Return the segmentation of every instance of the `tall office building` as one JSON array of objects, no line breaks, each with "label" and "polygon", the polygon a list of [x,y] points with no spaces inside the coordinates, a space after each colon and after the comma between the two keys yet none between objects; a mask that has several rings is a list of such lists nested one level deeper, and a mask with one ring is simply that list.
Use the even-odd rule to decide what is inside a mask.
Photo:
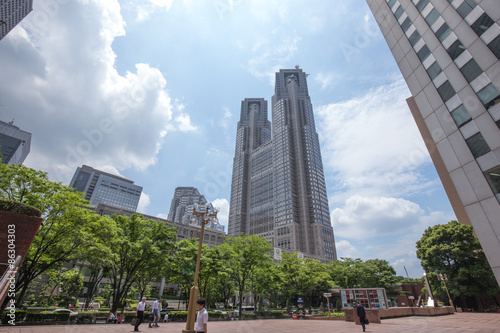
[{"label": "tall office building", "polygon": [[459,222],[472,225],[497,279],[500,284],[500,157],[500,7],[499,0],[367,0],[369,5],[403,75],[412,95],[407,102],[432,158]]},{"label": "tall office building", "polygon": [[71,187],[78,191],[85,193],[85,199],[89,200],[91,207],[95,207],[100,203],[128,210],[136,211],[142,191],[142,187],[135,185],[133,181],[122,177],[98,170],[84,164],[82,167],[78,167],[70,183]]},{"label": "tall office building", "polygon": [[[168,216],[168,220],[178,223],[200,225],[201,227],[201,217],[195,217],[193,214],[193,209],[197,206],[204,206],[208,204],[211,209],[213,209],[212,204],[207,202],[204,195],[200,194],[197,188],[193,187],[177,187],[174,192],[174,196],[172,200]],[[224,232],[224,226],[220,224],[216,218],[212,218],[206,226],[206,227]]]},{"label": "tall office building", "polygon": [[306,75],[298,66],[294,69],[284,69],[276,73],[275,94],[272,98],[272,127],[267,117],[267,101],[261,98],[248,98],[242,101],[240,119],[238,123],[231,192],[228,232],[232,236],[244,233],[251,235],[256,234],[264,237],[274,246],[284,251],[303,253],[305,257],[315,258],[325,262],[336,259],[336,253],[333,230],[331,225],[319,142],[315,127],[313,111],[307,87]]},{"label": "tall office building", "polygon": [[0,120],[0,150],[2,163],[7,164],[22,164],[26,158],[30,151],[31,139],[31,134],[22,130],[18,127],[13,125],[13,121],[6,123]]},{"label": "tall office building", "polygon": [[2,0],[0,3],[0,40],[9,32],[25,17],[33,10],[33,0]]}]

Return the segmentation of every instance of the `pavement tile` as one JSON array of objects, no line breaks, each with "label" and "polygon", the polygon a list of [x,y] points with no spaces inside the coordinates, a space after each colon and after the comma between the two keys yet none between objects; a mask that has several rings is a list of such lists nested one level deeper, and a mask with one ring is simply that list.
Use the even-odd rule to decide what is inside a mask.
[{"label": "pavement tile", "polygon": [[[426,333],[500,333],[500,314],[494,313],[456,313],[451,315],[431,317],[407,317],[382,320],[381,324],[371,324],[367,326],[366,332],[394,333],[392,332]],[[294,333],[325,333],[329,332],[340,333],[362,332],[361,326],[348,322],[342,321],[308,320],[277,319],[273,320],[233,321],[209,321],[208,328],[209,333],[275,333],[279,332]],[[90,333],[133,332],[133,327],[129,324],[99,324],[95,325],[22,326],[0,326],[0,333]],[[140,326],[141,332],[148,333],[156,332],[161,333],[181,333],[185,327],[185,323],[171,323],[163,324],[158,328],[148,328],[147,323]]]}]

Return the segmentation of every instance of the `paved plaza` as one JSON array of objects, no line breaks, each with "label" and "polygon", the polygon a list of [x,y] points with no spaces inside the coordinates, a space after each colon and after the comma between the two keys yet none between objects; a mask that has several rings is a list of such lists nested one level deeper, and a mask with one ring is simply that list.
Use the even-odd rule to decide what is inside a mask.
[{"label": "paved plaza", "polygon": [[[473,333],[471,332],[486,333],[500,332],[500,314],[490,313],[458,313],[450,315],[431,317],[407,317],[391,319],[384,319],[381,324],[371,324],[367,326],[366,332],[436,332]],[[268,320],[209,322],[208,329],[209,333],[274,333],[278,332],[295,333],[335,333],[362,332],[361,327],[351,322],[339,321],[307,320],[301,321],[289,319]],[[133,327],[128,324],[98,324],[96,325],[37,326],[0,326],[0,333],[100,333],[123,332],[133,332]],[[185,323],[171,323],[163,324],[158,328],[149,329],[147,323],[140,326],[142,332],[169,332],[181,333],[185,327]]]}]

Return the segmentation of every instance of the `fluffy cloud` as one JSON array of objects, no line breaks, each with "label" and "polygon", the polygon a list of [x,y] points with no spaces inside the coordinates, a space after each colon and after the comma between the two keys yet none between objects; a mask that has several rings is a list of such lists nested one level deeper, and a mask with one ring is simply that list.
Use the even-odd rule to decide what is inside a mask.
[{"label": "fluffy cloud", "polygon": [[227,233],[228,223],[229,207],[229,203],[227,199],[223,198],[221,199],[215,199],[212,203],[214,207],[219,209],[219,213],[217,215],[220,224],[225,226],[225,230]]},{"label": "fluffy cloud", "polygon": [[150,204],[150,196],[147,194],[143,192],[142,191],[137,210],[137,212],[143,213],[145,213],[147,212],[147,208]]},{"label": "fluffy cloud", "polygon": [[[77,166],[88,164],[99,169],[111,165],[117,169],[134,168],[142,170],[156,163],[156,157],[168,127],[184,131],[196,129],[190,123],[188,114],[183,113],[172,122],[172,106],[170,98],[165,90],[166,81],[159,70],[143,63],[136,64],[133,72],[129,71],[121,76],[115,68],[115,54],[111,47],[114,39],[125,34],[125,24],[120,13],[120,6],[117,1],[74,1],[47,8],[45,2],[35,2],[34,11],[0,43],[0,72],[10,80],[1,80],[0,87],[3,109],[9,119],[13,113],[17,124],[33,134],[32,151],[25,164],[38,169],[47,170],[52,179],[65,182],[69,181]],[[37,123],[36,127],[26,127],[23,123]]]}]

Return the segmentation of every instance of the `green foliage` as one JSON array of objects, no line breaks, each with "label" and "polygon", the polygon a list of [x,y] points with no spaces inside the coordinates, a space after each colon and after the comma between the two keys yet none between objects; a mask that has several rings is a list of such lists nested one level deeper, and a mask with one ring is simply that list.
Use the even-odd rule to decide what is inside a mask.
[{"label": "green foliage", "polygon": [[452,221],[444,225],[438,225],[427,228],[422,237],[417,243],[417,256],[421,261],[421,265],[427,273],[430,284],[434,291],[444,296],[443,299],[447,299],[443,283],[439,278],[441,274],[447,278],[446,283],[452,298],[461,297],[475,296],[481,293],[490,295],[499,292],[499,288],[477,238],[473,234],[473,230],[471,226],[461,224],[456,221]]},{"label": "green foliage", "polygon": [[255,319],[255,313],[244,313],[243,315],[245,320]]},{"label": "green foliage", "polygon": [[[16,310],[18,309],[14,310],[15,319],[14,322],[16,322],[23,321],[26,315],[27,310]],[[7,325],[9,321],[13,320],[11,319],[13,318],[9,317],[9,314],[11,314],[10,310],[6,310],[5,312],[4,310],[1,316],[1,322],[3,325]]]},{"label": "green foliage", "polygon": [[394,268],[390,266],[386,260],[374,259],[363,262],[361,259],[345,258],[341,258],[341,260],[333,261],[329,269],[331,277],[336,285],[342,288],[385,288],[390,290],[392,285],[397,282],[396,274]]},{"label": "green foliage", "polygon": [[15,202],[3,199],[0,198],[0,210],[19,214],[37,217],[40,217],[42,213],[40,210],[34,207],[19,202]]}]

